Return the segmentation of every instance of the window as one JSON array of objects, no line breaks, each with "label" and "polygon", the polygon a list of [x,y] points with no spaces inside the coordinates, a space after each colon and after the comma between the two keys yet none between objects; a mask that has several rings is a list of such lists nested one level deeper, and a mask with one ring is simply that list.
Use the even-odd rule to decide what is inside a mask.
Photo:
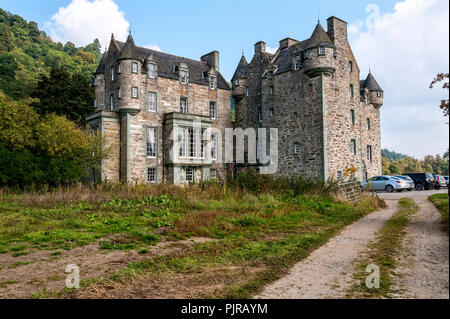
[{"label": "window", "polygon": [[368,94],[365,94],[365,104],[368,105],[369,103],[369,98]]},{"label": "window", "polygon": [[211,169],[210,172],[210,179],[213,180],[217,180],[217,170],[215,169]]},{"label": "window", "polygon": [[367,159],[368,161],[372,161],[372,146],[368,145],[367,148]]},{"label": "window", "polygon": [[136,87],[132,87],[132,97],[133,99],[137,99],[138,97],[138,88]]},{"label": "window", "polygon": [[377,91],[377,97],[382,97],[382,92],[381,91]]},{"label": "window", "polygon": [[132,62],[132,73],[138,73],[138,63],[136,62]]},{"label": "window", "polygon": [[117,73],[120,74],[121,72],[121,65],[119,62],[117,68]]},{"label": "window", "polygon": [[348,64],[348,72],[351,73],[353,72],[353,65],[352,61],[349,61]]},{"label": "window", "polygon": [[367,182],[368,178],[368,172],[365,172],[365,179]]},{"label": "window", "polygon": [[215,90],[216,88],[216,77],[214,76],[210,76],[209,79],[209,85],[211,90]]},{"label": "window", "polygon": [[311,82],[308,86],[308,88],[311,92],[313,89],[313,85]]},{"label": "window", "polygon": [[370,118],[367,118],[366,120],[367,130],[370,130],[371,128],[371,122]]},{"label": "window", "polygon": [[183,113],[187,114],[188,112],[188,99],[184,97],[181,97],[180,100],[180,112]]},{"label": "window", "polygon": [[338,171],[337,174],[337,179],[338,181],[342,180],[342,171]]},{"label": "window", "polygon": [[200,153],[199,158],[204,159],[205,157],[206,142],[205,131],[207,130],[203,129],[202,130],[198,130],[198,135],[199,133],[198,140],[200,140],[201,141],[200,146]]},{"label": "window", "polygon": [[181,133],[178,137],[179,145],[179,156],[183,158],[187,157],[186,156],[186,144],[187,140],[186,136],[187,132],[186,129],[180,129]]},{"label": "window", "polygon": [[301,62],[300,57],[296,57],[294,63],[294,68],[295,70],[299,70],[301,65]]},{"label": "window", "polygon": [[111,79],[111,81],[114,81],[115,77],[114,74],[114,67],[113,65],[110,69]]},{"label": "window", "polygon": [[240,80],[235,80],[235,86],[237,86],[238,87],[240,82],[238,81]]},{"label": "window", "polygon": [[320,46],[318,49],[318,55],[325,55],[326,51],[325,52],[325,48],[324,46]]},{"label": "window", "polygon": [[110,97],[110,110],[113,111],[114,111],[114,94],[111,94]]},{"label": "window", "polygon": [[147,157],[156,158],[157,152],[156,153],[157,143],[157,128],[147,128],[147,144],[146,142],[147,148]]},{"label": "window", "polygon": [[210,118],[212,119],[216,119],[217,117],[217,113],[216,102],[210,102],[209,108]]},{"label": "window", "polygon": [[351,153],[352,155],[356,155],[357,153],[356,141],[357,140],[353,139],[351,141]]},{"label": "window", "polygon": [[157,94],[154,92],[148,92],[148,111],[151,112],[156,112],[157,110]]},{"label": "window", "polygon": [[352,84],[350,84],[349,89],[349,93],[352,98],[354,97],[354,85]]},{"label": "window", "polygon": [[293,116],[295,120],[297,117],[297,112],[294,112]]},{"label": "window", "polygon": [[187,70],[180,70],[180,80],[181,84],[187,84],[188,78],[188,74]]},{"label": "window", "polygon": [[246,87],[246,96],[247,96],[251,95],[249,93],[249,87]]},{"label": "window", "polygon": [[258,108],[258,119],[259,123],[262,123],[263,122],[262,113],[262,108]]},{"label": "window", "polygon": [[350,111],[351,115],[351,121],[352,125],[355,125],[355,110],[352,110]]},{"label": "window", "polygon": [[149,78],[153,78],[152,79],[156,78],[156,64],[152,63],[149,63],[148,68],[148,74]]},{"label": "window", "polygon": [[217,134],[212,134],[211,137],[211,159],[213,160],[217,160],[217,146],[218,142],[217,138]]},{"label": "window", "polygon": [[155,168],[148,168],[148,174],[147,179],[149,183],[156,183],[157,181],[157,169]]},{"label": "window", "polygon": [[197,137],[196,130],[192,129],[194,128],[189,128],[188,131],[188,154],[190,158],[196,158],[197,156]]},{"label": "window", "polygon": [[97,108],[97,101],[95,98],[94,103],[94,108]]},{"label": "window", "polygon": [[122,91],[120,86],[118,89],[118,97],[119,99],[122,98]]},{"label": "window", "polygon": [[270,110],[270,116],[274,116],[275,114],[274,110],[272,107]]},{"label": "window", "polygon": [[274,88],[275,87],[271,86],[269,88],[269,94],[273,95],[274,93]]},{"label": "window", "polygon": [[300,147],[299,143],[294,143],[294,154],[299,154],[300,152]]},{"label": "window", "polygon": [[194,181],[194,172],[193,168],[186,168],[186,181],[190,183],[193,183]]}]

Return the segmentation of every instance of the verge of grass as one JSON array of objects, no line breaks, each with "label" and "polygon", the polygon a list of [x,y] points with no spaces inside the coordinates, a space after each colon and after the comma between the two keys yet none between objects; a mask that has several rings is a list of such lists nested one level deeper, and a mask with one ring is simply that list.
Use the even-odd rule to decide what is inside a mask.
[{"label": "verge of grass", "polygon": [[442,216],[442,223],[446,231],[449,232],[449,199],[448,194],[436,194],[428,197],[429,201],[433,203],[440,212]]},{"label": "verge of grass", "polygon": [[[398,255],[401,242],[405,234],[404,229],[412,217],[419,209],[418,205],[410,198],[403,198],[399,200],[399,208],[392,218],[387,221],[379,232],[376,239],[368,245],[369,251],[362,259],[356,262],[356,271],[354,275],[354,279],[356,283],[347,293],[347,297],[354,298],[390,298],[392,293],[396,292],[393,287],[393,278],[397,264],[396,263],[396,256]],[[365,280],[367,276],[366,267],[371,264],[378,266],[380,270],[380,288],[367,288]]]}]

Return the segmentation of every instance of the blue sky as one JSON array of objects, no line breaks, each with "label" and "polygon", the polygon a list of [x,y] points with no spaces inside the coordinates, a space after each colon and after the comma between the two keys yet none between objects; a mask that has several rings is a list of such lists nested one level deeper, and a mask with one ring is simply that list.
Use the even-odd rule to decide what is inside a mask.
[{"label": "blue sky", "polygon": [[448,72],[449,49],[448,40],[448,0],[366,0],[266,1],[180,1],[96,0],[97,5],[92,4],[93,0],[49,0],[41,1],[19,0],[0,0],[0,7],[35,22],[55,39],[64,42],[70,40],[81,46],[99,36],[103,46],[113,31],[118,39],[124,38],[130,27],[135,41],[138,45],[157,47],[166,52],[196,59],[213,50],[219,50],[221,55],[221,70],[226,79],[230,79],[239,60],[243,49],[248,60],[252,57],[254,43],[263,39],[270,48],[276,48],[280,40],[290,35],[297,40],[308,38],[316,25],[319,14],[322,25],[326,28],[326,18],[333,15],[349,22],[349,39],[361,69],[361,78],[365,77],[370,67],[378,81],[385,91],[385,103],[382,109],[382,146],[420,158],[427,154],[443,153],[448,147],[448,126],[437,105],[448,93],[438,89],[430,90],[427,86],[437,72]]}]

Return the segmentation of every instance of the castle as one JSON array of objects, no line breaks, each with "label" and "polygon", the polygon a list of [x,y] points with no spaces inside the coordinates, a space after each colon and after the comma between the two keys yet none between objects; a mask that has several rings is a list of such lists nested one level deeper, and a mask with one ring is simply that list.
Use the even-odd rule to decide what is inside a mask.
[{"label": "castle", "polygon": [[[380,110],[383,103],[383,91],[370,72],[365,80],[360,81],[360,71],[347,38],[347,23],[335,17],[329,17],[327,33],[319,22],[310,38],[302,41],[289,38],[280,41],[279,49],[273,55],[267,52],[265,42],[255,43],[255,53],[249,64],[243,55],[232,79],[232,94],[235,101],[236,127],[250,128],[269,127],[278,128],[278,176],[287,176],[297,174],[310,178],[325,180],[332,179],[341,180],[348,168],[356,168],[355,177],[360,180],[381,174]],[[249,165],[249,163],[238,165],[238,170]]]},{"label": "castle", "polygon": [[[215,51],[205,55],[198,61],[172,55],[136,46],[131,35],[124,44],[112,37],[108,50],[103,56],[95,75],[96,112],[86,119],[94,131],[99,131],[105,136],[111,155],[103,161],[99,178],[103,181],[120,181],[143,183],[161,183],[183,184],[222,177],[233,167],[234,172],[253,166],[263,166],[256,160],[256,164],[242,163],[226,164],[219,159],[225,151],[225,128],[257,129],[262,127],[278,128],[278,168],[275,176],[286,176],[297,174],[316,179],[341,179],[346,169],[354,167],[358,180],[381,174],[380,119],[380,108],[383,103],[383,92],[370,72],[366,80],[360,81],[358,66],[347,39],[347,23],[331,16],[327,33],[319,22],[309,40],[299,41],[289,38],[282,40],[275,54],[267,53],[264,41],[256,43],[254,56],[249,64],[243,55],[232,79],[231,87],[221,74],[219,68],[219,53]],[[231,95],[235,103],[235,122],[232,122]]]}]

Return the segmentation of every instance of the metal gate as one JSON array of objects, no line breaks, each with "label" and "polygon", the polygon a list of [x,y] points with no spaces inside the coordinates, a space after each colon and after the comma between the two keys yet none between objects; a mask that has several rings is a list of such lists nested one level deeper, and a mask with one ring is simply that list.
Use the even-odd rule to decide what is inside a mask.
[{"label": "metal gate", "polygon": [[359,181],[351,181],[353,182],[338,183],[338,187],[341,194],[345,199],[352,202],[360,200],[362,195],[362,189]]}]

